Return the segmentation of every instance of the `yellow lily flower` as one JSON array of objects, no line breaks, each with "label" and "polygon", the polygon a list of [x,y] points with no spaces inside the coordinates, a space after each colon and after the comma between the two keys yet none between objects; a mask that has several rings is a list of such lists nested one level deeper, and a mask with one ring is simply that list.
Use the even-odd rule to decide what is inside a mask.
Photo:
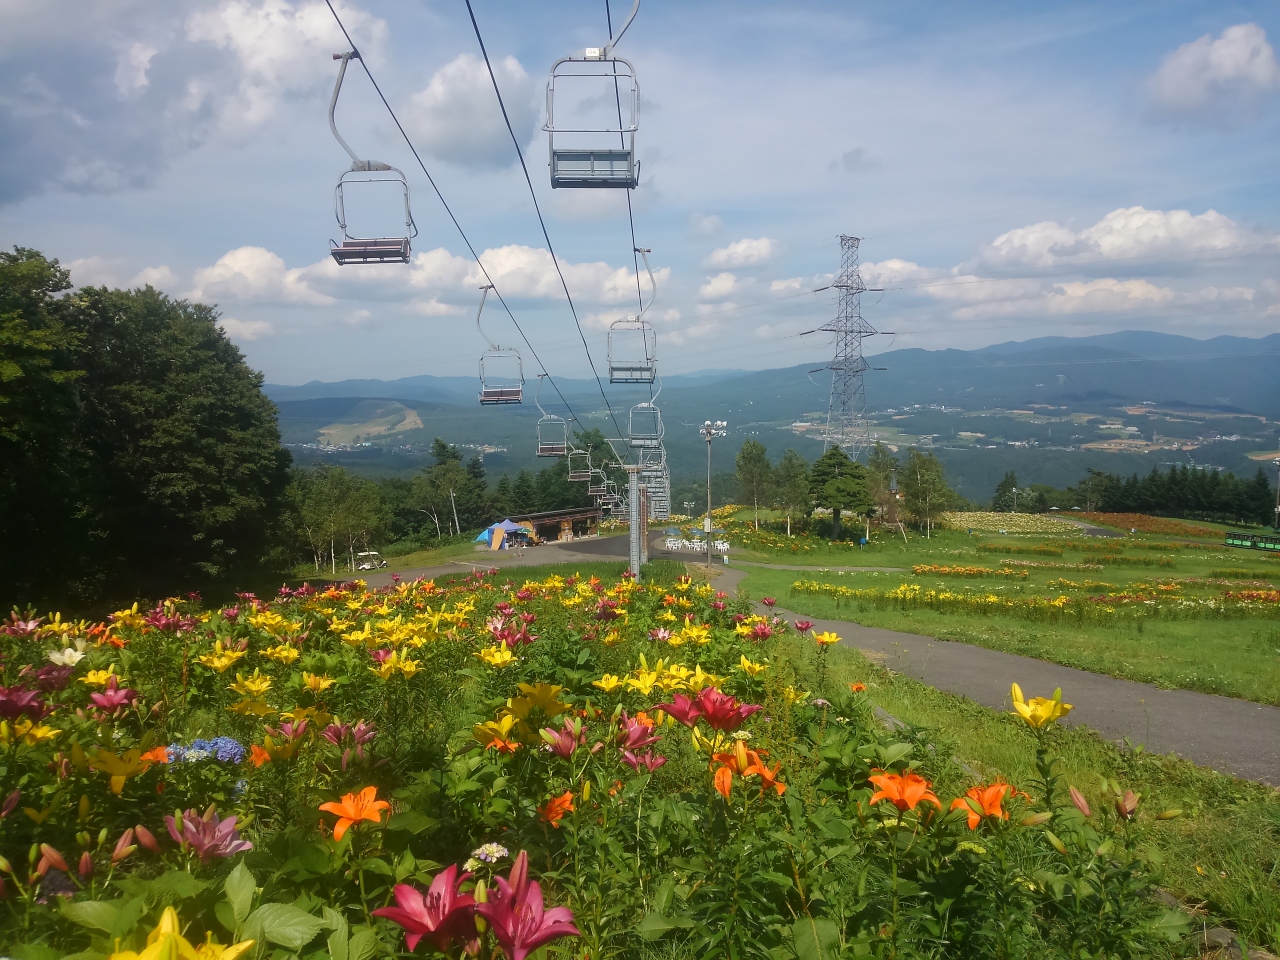
[{"label": "yellow lily flower", "polygon": [[300,707],[296,706],[291,710],[280,713],[283,719],[297,722],[308,719],[314,726],[323,727],[334,719],[333,715],[322,709],[315,707]]},{"label": "yellow lily flower", "polygon": [[718,731],[711,737],[704,736],[696,726],[692,731],[692,743],[695,750],[712,754],[725,752],[732,741],[722,732]]},{"label": "yellow lily flower", "polygon": [[813,639],[821,646],[828,646],[840,642],[841,638],[835,632],[827,631],[825,632],[817,632],[813,634]]},{"label": "yellow lily flower", "polygon": [[344,642],[352,646],[356,646],[365,645],[370,647],[376,645],[377,639],[372,632],[372,622],[366,621],[361,630],[345,633],[341,635]]},{"label": "yellow lily flower", "polygon": [[136,628],[141,627],[144,622],[144,618],[139,612],[139,607],[136,601],[132,607],[117,611],[111,615],[112,628],[118,628],[126,626]]},{"label": "yellow lily flower", "polygon": [[689,624],[681,631],[686,641],[697,644],[705,644],[711,641],[711,628],[707,625],[699,625]]},{"label": "yellow lily flower", "polygon": [[254,716],[261,717],[268,716],[276,711],[263,699],[245,697],[235,704],[227,708],[230,712],[235,712],[243,716]]},{"label": "yellow lily flower", "polygon": [[313,694],[318,694],[323,692],[336,683],[336,680],[326,676],[313,674],[304,671],[302,674],[303,686]]},{"label": "yellow lily flower", "polygon": [[664,610],[656,616],[656,619],[665,622],[674,622],[678,619],[676,615],[669,610]]},{"label": "yellow lily flower", "polygon": [[559,686],[546,683],[531,684],[521,683],[517,686],[521,695],[507,700],[507,710],[521,721],[526,721],[534,708],[540,709],[547,718],[553,718],[570,709],[568,705],[559,700],[558,695],[563,688]]},{"label": "yellow lily flower", "polygon": [[181,925],[174,908],[170,906],[166,908],[157,927],[148,934],[147,946],[142,952],[128,951],[115,951],[108,960],[237,960],[254,946],[255,941],[249,940],[225,947],[213,941],[211,932],[207,937],[206,942],[199,947],[194,946],[182,936]]},{"label": "yellow lily flower", "polygon": [[7,746],[16,743],[20,743],[30,746],[35,746],[44,741],[56,738],[63,730],[45,725],[33,723],[29,718],[21,717],[14,721],[12,725],[7,721],[0,721],[0,742]]},{"label": "yellow lily flower", "polygon": [[260,669],[256,668],[254,672],[249,678],[237,672],[237,681],[227,688],[245,697],[259,699],[272,687],[272,678],[261,676]]},{"label": "yellow lily flower", "polygon": [[508,742],[511,738],[511,734],[517,722],[517,718],[510,714],[504,714],[496,720],[478,724],[473,727],[473,738],[486,747],[495,741]]},{"label": "yellow lily flower", "polygon": [[105,686],[110,678],[115,674],[115,664],[111,664],[107,670],[89,670],[85,677],[80,678],[79,682],[94,686]]},{"label": "yellow lily flower", "polygon": [[215,644],[214,652],[197,657],[197,662],[220,673],[224,672],[236,663],[240,659],[246,655],[245,651],[225,650],[222,640],[217,640]]},{"label": "yellow lily flower", "polygon": [[300,651],[295,647],[287,643],[283,643],[276,646],[264,650],[263,655],[276,662],[286,665],[292,664],[300,658]]},{"label": "yellow lily flower", "polygon": [[501,668],[519,661],[507,646],[495,646],[481,650],[473,655],[492,667]]},{"label": "yellow lily flower", "polygon": [[621,678],[615,675],[606,674],[599,680],[593,681],[592,685],[602,690],[606,693],[610,693],[614,692],[623,686],[623,682]]},{"label": "yellow lily flower", "polygon": [[768,662],[755,663],[742,655],[740,658],[739,667],[752,678],[754,678],[768,669]]},{"label": "yellow lily flower", "polygon": [[599,641],[606,646],[610,647],[618,643],[623,639],[617,630],[609,630]]},{"label": "yellow lily flower", "polygon": [[418,671],[421,665],[419,661],[410,659],[401,659],[398,665],[398,669],[405,678],[409,678],[415,675]]},{"label": "yellow lily flower", "polygon": [[1032,729],[1038,729],[1055,722],[1069,713],[1072,708],[1072,704],[1062,703],[1062,688],[1056,688],[1052,699],[1034,697],[1029,701],[1025,701],[1019,684],[1013,683],[1011,693],[1014,710]]},{"label": "yellow lily flower", "polygon": [[694,672],[686,680],[686,685],[689,691],[696,693],[709,686],[718,689],[723,682],[723,678],[703,671],[701,665],[696,665]]},{"label": "yellow lily flower", "polygon": [[143,772],[149,768],[151,761],[144,759],[141,749],[134,748],[118,755],[109,752],[102,748],[96,748],[90,763],[91,767],[110,776],[109,788],[113,794],[120,795],[127,779]]},{"label": "yellow lily flower", "polygon": [[800,690],[789,684],[783,691],[783,696],[789,704],[796,705],[802,704],[810,697],[810,692]]}]

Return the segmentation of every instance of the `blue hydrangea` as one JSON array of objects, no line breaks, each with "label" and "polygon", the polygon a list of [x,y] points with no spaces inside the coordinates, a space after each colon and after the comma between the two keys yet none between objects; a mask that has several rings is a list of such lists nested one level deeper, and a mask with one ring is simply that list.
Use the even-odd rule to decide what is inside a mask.
[{"label": "blue hydrangea", "polygon": [[188,748],[175,743],[168,746],[169,763],[192,762],[213,759],[223,763],[240,764],[247,755],[247,749],[233,738],[223,736],[210,739],[196,738]]}]

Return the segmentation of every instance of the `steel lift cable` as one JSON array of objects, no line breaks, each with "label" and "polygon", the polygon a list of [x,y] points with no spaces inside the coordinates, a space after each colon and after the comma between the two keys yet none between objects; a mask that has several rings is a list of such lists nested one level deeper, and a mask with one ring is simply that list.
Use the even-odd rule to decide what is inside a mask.
[{"label": "steel lift cable", "polygon": [[547,247],[560,280],[584,350],[600,393],[616,430],[621,431],[597,370],[570,292],[550,238],[536,195],[522,150],[515,134],[490,61],[470,0],[465,0],[470,19],[507,128],[518,157]]},{"label": "steel lift cable", "polygon": [[475,248],[459,222],[390,104],[367,65],[333,5],[332,0],[325,0],[327,6],[347,41],[354,59],[358,59],[365,73],[430,184],[454,226],[493,290],[533,357],[569,413],[571,421],[581,422],[547,370],[533,345],[516,319],[511,309],[489,275]]}]

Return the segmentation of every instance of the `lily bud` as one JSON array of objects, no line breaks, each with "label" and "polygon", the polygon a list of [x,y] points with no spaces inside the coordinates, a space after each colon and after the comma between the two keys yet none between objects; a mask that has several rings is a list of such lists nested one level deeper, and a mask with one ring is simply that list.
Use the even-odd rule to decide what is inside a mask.
[{"label": "lily bud", "polygon": [[1047,838],[1056,851],[1063,855],[1067,855],[1067,849],[1064,843],[1054,834],[1046,829],[1045,833]]},{"label": "lily bud", "polygon": [[91,842],[91,838],[87,831],[82,831],[76,834],[76,841],[83,847],[88,847]]},{"label": "lily bud", "polygon": [[108,829],[104,826],[99,832],[97,842],[98,847],[102,847],[106,842],[108,835]]},{"label": "lily bud", "polygon": [[2,806],[0,806],[0,819],[7,817],[15,809],[21,798],[21,790],[15,789],[5,800]]},{"label": "lily bud", "polygon": [[82,880],[88,879],[93,875],[94,869],[94,864],[90,854],[87,850],[82,853],[78,866],[78,874]]},{"label": "lily bud", "polygon": [[1156,819],[1162,821],[1176,819],[1182,815],[1182,809],[1170,809],[1157,814]]},{"label": "lily bud", "polygon": [[1141,796],[1130,791],[1126,791],[1122,796],[1117,796],[1114,803],[1117,814],[1123,819],[1127,820],[1132,818],[1136,812]]},{"label": "lily bud", "polygon": [[64,872],[69,872],[69,868],[65,859],[57,849],[46,843],[39,844],[39,849],[44,859],[48,861],[50,865]]},{"label": "lily bud", "polygon": [[89,818],[91,811],[90,801],[87,794],[82,794],[78,806],[78,820],[82,823]]},{"label": "lily bud", "polygon": [[13,869],[11,863],[2,855],[0,855],[0,872],[13,874]]},{"label": "lily bud", "polygon": [[138,842],[144,847],[150,851],[157,854],[161,852],[160,846],[154,835],[144,826],[140,824],[134,828]]},{"label": "lily bud", "polygon": [[1042,811],[1040,812],[1032,813],[1025,816],[1020,822],[1022,826],[1032,827],[1042,825],[1052,819],[1052,812]]},{"label": "lily bud", "polygon": [[584,803],[589,800],[591,789],[591,785],[590,781],[586,781],[583,785],[581,793],[581,798]]},{"label": "lily bud", "polygon": [[1086,799],[1078,789],[1073,786],[1068,789],[1073,804],[1086,818],[1092,814],[1089,805]]},{"label": "lily bud", "polygon": [[123,833],[117,842],[111,857],[112,864],[115,864],[126,858],[136,851],[137,845],[133,843],[134,835],[134,831],[131,827]]}]

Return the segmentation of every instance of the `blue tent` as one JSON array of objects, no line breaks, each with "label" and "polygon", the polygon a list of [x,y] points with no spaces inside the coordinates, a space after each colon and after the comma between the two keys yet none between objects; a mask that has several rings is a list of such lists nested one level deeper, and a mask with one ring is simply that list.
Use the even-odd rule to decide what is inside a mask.
[{"label": "blue tent", "polygon": [[[493,541],[494,531],[499,530],[509,533],[515,531],[528,532],[528,528],[512,522],[508,518],[492,525],[481,532],[474,542],[482,542],[491,546]],[[509,538],[504,538],[501,548],[506,549]]]}]

